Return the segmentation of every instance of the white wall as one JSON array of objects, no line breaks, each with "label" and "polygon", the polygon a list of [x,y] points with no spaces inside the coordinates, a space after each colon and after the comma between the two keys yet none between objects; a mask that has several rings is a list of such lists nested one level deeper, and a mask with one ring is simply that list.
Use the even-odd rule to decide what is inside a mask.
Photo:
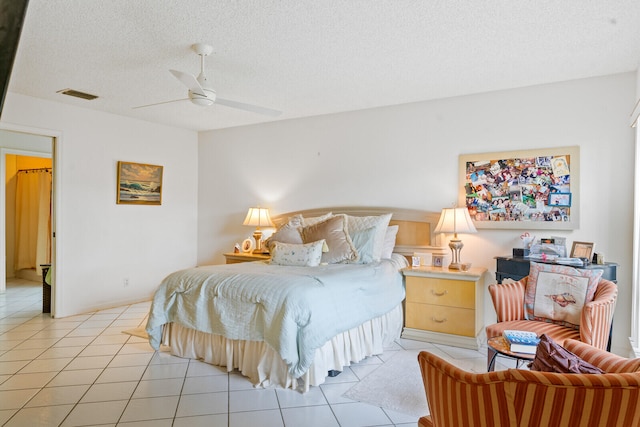
[{"label": "white wall", "polygon": [[[579,231],[546,233],[567,237],[569,246],[573,240],[596,242],[596,250],[605,254],[607,260],[619,262],[618,280],[620,293],[614,328],[614,350],[627,353],[630,327],[631,268],[634,147],[633,133],[628,124],[629,111],[633,107],[636,89],[635,73],[617,75],[368,110],[227,129],[201,133],[199,140],[198,263],[223,263],[222,254],[253,232],[241,224],[248,207],[258,204],[268,207],[276,214],[299,209],[333,206],[388,206],[438,211],[456,201],[458,190],[458,158],[459,154],[579,145],[581,165],[581,225]],[[490,269],[486,282],[494,282],[495,255],[509,255],[522,230],[480,230],[478,234],[464,237],[463,259]],[[495,317],[487,292],[485,299],[486,323],[493,322]]]},{"label": "white wall", "polygon": [[[174,270],[195,265],[197,232],[197,133],[72,106],[37,99],[9,92],[5,101],[2,117],[3,125],[52,130],[59,137],[54,158],[57,218],[56,303],[56,316],[65,316],[141,300],[148,300],[164,276]],[[116,205],[116,166],[118,160],[164,165],[162,206]],[[129,286],[124,288],[124,278],[129,278]]]}]

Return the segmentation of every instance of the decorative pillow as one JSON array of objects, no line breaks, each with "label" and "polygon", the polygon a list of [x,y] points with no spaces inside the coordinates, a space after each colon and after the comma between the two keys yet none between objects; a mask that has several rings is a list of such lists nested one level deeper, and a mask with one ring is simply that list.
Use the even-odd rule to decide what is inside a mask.
[{"label": "decorative pillow", "polygon": [[304,244],[293,244],[275,241],[273,246],[270,263],[273,264],[289,266],[305,266],[312,267],[320,265],[324,240]]},{"label": "decorative pillow", "polygon": [[601,369],[585,361],[578,356],[563,347],[559,345],[545,334],[543,334],[537,347],[534,360],[529,366],[530,370],[537,371],[563,373],[600,374],[605,373]]},{"label": "decorative pillow", "polygon": [[391,213],[377,216],[347,216],[348,222],[348,229],[353,239],[353,232],[362,231],[372,227],[376,229],[374,238],[372,255],[373,261],[379,261],[381,258],[384,242],[385,234],[392,215]]},{"label": "decorative pillow", "polygon": [[584,304],[593,300],[597,285],[603,273],[603,270],[576,269],[571,267],[552,264],[546,264],[531,262],[530,272],[525,291],[524,303],[525,317],[530,320],[536,320],[550,322],[579,330],[581,315]]},{"label": "decorative pillow", "polygon": [[388,226],[385,235],[382,253],[381,255],[381,259],[390,259],[392,255],[396,242],[396,237],[399,229],[399,225],[391,225],[393,226]]},{"label": "decorative pillow", "polygon": [[353,244],[356,249],[358,256],[356,260],[352,261],[353,263],[366,264],[373,262],[373,246],[376,230],[375,226],[368,229],[349,233],[352,240]]},{"label": "decorative pillow", "polygon": [[313,225],[326,220],[333,216],[332,211],[323,215],[316,217],[308,217],[304,218],[302,214],[298,214],[294,215],[288,219],[288,224],[297,227],[304,227]]},{"label": "decorative pillow", "polygon": [[269,251],[271,251],[274,243],[278,242],[296,244],[302,244],[303,242],[299,226],[295,226],[288,222],[286,223],[270,236],[265,242],[265,244]]},{"label": "decorative pillow", "polygon": [[325,239],[328,247],[328,251],[322,254],[322,262],[331,264],[346,261],[352,261],[356,259],[358,255],[347,230],[347,221],[345,215],[335,215],[335,216],[310,226],[302,228],[302,238],[305,243],[313,242],[318,240]]}]

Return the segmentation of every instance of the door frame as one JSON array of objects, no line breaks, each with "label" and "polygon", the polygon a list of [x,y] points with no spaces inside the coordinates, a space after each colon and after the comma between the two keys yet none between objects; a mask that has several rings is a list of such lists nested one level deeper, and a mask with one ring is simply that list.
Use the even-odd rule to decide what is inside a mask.
[{"label": "door frame", "polygon": [[[51,278],[51,316],[55,318],[56,308],[62,303],[63,287],[58,285],[58,279],[61,275],[63,265],[59,247],[61,208],[61,163],[62,133],[58,131],[0,122],[0,129],[12,132],[36,135],[51,138],[52,143],[50,155],[52,160],[52,212],[51,225],[52,229],[51,254],[52,273]],[[5,266],[6,256],[6,184],[0,186],[0,226],[0,240],[3,244],[0,248],[0,259],[2,263],[0,270],[3,274],[0,278],[0,291],[6,290],[6,270]],[[6,154],[12,154],[42,157],[44,153],[5,147],[0,147],[0,176],[6,177]]]}]

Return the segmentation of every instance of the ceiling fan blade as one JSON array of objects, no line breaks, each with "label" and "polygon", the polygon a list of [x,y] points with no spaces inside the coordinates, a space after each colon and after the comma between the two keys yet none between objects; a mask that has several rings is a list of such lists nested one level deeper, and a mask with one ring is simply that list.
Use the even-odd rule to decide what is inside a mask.
[{"label": "ceiling fan blade", "polygon": [[183,99],[178,99],[149,104],[133,107],[131,108],[134,109],[138,109],[148,107],[165,104],[189,100],[189,98],[181,98]]},{"label": "ceiling fan blade", "polygon": [[283,113],[277,110],[272,109],[253,105],[216,97],[215,103],[229,107],[234,108],[240,109],[256,113],[275,117]]},{"label": "ceiling fan blade", "polygon": [[170,73],[185,85],[190,90],[194,93],[202,96],[207,97],[201,85],[193,75],[179,71],[170,69]]}]

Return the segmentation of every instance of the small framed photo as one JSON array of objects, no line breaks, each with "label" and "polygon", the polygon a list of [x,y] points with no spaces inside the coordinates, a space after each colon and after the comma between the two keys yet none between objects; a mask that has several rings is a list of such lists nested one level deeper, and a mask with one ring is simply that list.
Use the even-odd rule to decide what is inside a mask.
[{"label": "small framed photo", "polygon": [[572,247],[570,257],[573,258],[585,258],[591,261],[593,254],[594,247],[594,243],[588,242],[582,242],[574,241]]},{"label": "small framed photo", "polygon": [[571,193],[550,193],[548,197],[548,202],[549,206],[566,207],[571,207]]},{"label": "small framed photo", "polygon": [[244,240],[242,244],[242,251],[243,253],[247,253],[252,252],[255,246],[254,243],[254,240],[248,238]]},{"label": "small framed photo", "polygon": [[444,257],[443,255],[433,255],[432,258],[432,263],[434,267],[443,267]]}]

